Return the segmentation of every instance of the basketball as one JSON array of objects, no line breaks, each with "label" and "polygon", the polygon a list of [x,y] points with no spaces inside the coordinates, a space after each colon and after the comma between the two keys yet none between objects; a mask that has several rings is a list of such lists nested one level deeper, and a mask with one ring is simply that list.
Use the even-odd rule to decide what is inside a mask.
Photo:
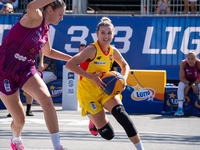
[{"label": "basketball", "polygon": [[110,71],[106,73],[101,77],[101,78],[103,82],[107,85],[105,88],[104,92],[109,95],[115,95],[120,94],[123,90],[125,86],[125,80],[123,76],[118,72],[114,71]]}]

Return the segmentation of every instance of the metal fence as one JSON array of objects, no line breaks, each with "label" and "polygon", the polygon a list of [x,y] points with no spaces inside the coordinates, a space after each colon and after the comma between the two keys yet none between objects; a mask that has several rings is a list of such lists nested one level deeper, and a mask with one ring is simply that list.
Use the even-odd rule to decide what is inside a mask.
[{"label": "metal fence", "polygon": [[[141,14],[156,14],[157,4],[158,0],[141,0]],[[184,0],[170,0],[170,4],[169,9],[170,7],[171,14],[184,14]],[[195,5],[195,14],[199,14],[200,8],[200,0],[197,0],[196,4]],[[191,12],[190,5],[189,3],[189,7],[188,11],[189,15]]]},{"label": "metal fence", "polygon": [[[157,1],[159,0],[141,0],[141,4],[140,6],[141,10],[140,10],[142,15],[147,14],[156,14],[157,5]],[[184,0],[170,0],[170,8],[171,14],[183,14],[184,12]],[[66,13],[73,13],[73,11],[75,12],[80,10],[74,10],[74,4],[77,3],[78,5],[77,9],[78,8],[79,9],[81,5],[78,3],[82,3],[82,0],[64,0],[67,6]],[[31,0],[19,0],[19,7],[15,10],[18,12],[24,12],[25,8],[26,10],[27,5]],[[199,14],[200,8],[200,0],[197,0],[195,7],[195,13],[198,14]],[[105,7],[106,5],[110,7],[111,7],[111,5],[105,4],[100,4],[102,5],[97,4],[94,6],[103,6]],[[95,4],[87,4],[86,9],[90,7],[94,5]],[[129,5],[131,6],[138,7],[138,5]],[[116,7],[116,5],[112,5],[112,7]],[[190,4],[189,6],[189,14],[190,12]],[[124,7],[124,5],[121,5],[121,7]]]}]

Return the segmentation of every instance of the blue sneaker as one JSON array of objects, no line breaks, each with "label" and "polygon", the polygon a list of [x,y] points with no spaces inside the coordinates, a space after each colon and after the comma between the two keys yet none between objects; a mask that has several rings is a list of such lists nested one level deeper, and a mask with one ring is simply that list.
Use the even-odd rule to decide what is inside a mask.
[{"label": "blue sneaker", "polygon": [[177,116],[183,116],[184,114],[183,109],[182,108],[178,108],[174,115]]}]

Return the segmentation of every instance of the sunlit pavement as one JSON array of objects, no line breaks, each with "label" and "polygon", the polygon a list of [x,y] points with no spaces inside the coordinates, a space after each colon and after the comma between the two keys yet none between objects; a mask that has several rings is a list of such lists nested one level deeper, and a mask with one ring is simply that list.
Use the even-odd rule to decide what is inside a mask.
[{"label": "sunlit pavement", "polygon": [[[200,118],[192,116],[188,117],[184,117],[164,116],[157,114],[130,114],[130,116],[136,126],[142,140],[145,150],[200,150]],[[111,141],[107,141],[103,139],[100,135],[96,136],[91,135],[88,129],[88,125],[89,121],[87,117],[81,117],[81,111],[62,111],[62,105],[55,103],[55,107],[57,111],[59,121],[60,133],[61,144],[69,150],[132,150],[136,149],[132,143],[128,139],[123,129],[117,122],[108,112],[107,115],[114,129],[115,133],[115,137]],[[53,150],[49,134],[45,124],[43,113],[41,107],[37,104],[33,104],[32,109],[34,116],[26,117],[26,123],[23,130],[22,135],[23,142],[26,150]],[[10,125],[12,118],[7,118],[8,110],[0,110],[0,150],[10,150],[10,140],[12,135]],[[26,109],[25,105],[23,109]]]}]

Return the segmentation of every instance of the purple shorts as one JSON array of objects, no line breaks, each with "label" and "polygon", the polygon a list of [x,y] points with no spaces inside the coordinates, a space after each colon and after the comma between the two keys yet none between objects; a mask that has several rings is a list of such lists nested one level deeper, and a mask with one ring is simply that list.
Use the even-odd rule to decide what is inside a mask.
[{"label": "purple shorts", "polygon": [[43,75],[42,72],[38,72],[35,67],[36,66],[32,66],[32,67],[24,71],[21,71],[20,75],[9,74],[5,72],[1,69],[0,70],[0,96],[7,95],[11,95],[15,93],[18,89],[18,88],[22,88],[22,87],[30,77],[31,77],[36,73],[38,73],[41,78],[42,78]]}]

